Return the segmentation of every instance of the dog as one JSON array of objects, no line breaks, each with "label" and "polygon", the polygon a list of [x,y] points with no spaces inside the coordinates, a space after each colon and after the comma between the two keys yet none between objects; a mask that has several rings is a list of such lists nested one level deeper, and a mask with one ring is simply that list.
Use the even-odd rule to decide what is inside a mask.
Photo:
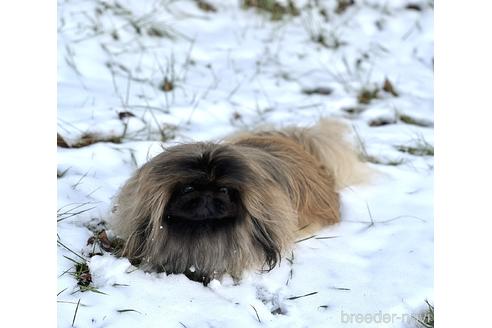
[{"label": "dog", "polygon": [[275,267],[285,252],[292,248],[296,238],[326,226],[336,224],[340,219],[339,189],[365,181],[369,172],[367,166],[359,160],[352,144],[346,140],[348,126],[334,119],[323,119],[311,127],[289,127],[278,130],[262,130],[238,133],[216,143],[204,142],[181,144],[168,148],[145,164],[124,184],[116,198],[111,223],[113,232],[124,240],[124,245],[118,253],[146,271],[173,273],[184,273],[188,278],[206,284],[212,279],[219,279],[226,273],[239,280],[245,270],[256,269],[269,271]]}]

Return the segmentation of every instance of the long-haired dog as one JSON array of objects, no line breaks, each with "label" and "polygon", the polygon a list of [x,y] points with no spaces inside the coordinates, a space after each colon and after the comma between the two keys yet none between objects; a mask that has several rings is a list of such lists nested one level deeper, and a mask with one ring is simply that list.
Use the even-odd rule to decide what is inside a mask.
[{"label": "long-haired dog", "polygon": [[347,127],[338,121],[324,119],[310,128],[293,127],[279,130],[238,133],[219,143],[199,143],[183,144],[168,148],[141,167],[124,185],[116,199],[112,223],[112,230],[126,241],[120,253],[145,270],[172,273],[184,273],[191,279],[206,283],[227,273],[237,279],[245,269],[273,269],[284,252],[289,249],[302,231],[311,231],[339,222],[339,188],[362,181],[368,169],[360,162],[350,143],[345,140]]}]

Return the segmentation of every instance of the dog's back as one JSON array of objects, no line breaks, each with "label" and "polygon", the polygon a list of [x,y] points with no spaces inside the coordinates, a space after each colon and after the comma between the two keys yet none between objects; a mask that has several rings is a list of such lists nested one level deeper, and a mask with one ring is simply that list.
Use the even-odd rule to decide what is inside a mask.
[{"label": "dog's back", "polygon": [[262,129],[252,132],[243,132],[235,135],[229,139],[230,142],[262,135],[277,136],[290,139],[301,146],[304,150],[316,158],[329,172],[333,177],[335,181],[336,191],[351,185],[359,184],[367,181],[371,174],[371,170],[361,161],[353,144],[348,140],[350,129],[347,125],[338,120],[324,118],[314,125],[310,127],[304,127],[290,126],[279,130],[271,129]]},{"label": "dog's back", "polygon": [[340,121],[332,119],[322,119],[316,125],[307,128],[293,127],[288,127],[278,132],[294,140],[324,165],[334,176],[337,191],[348,186],[363,183],[369,178],[370,170],[365,164],[361,162],[354,147],[348,139],[349,135],[349,127]]},{"label": "dog's back", "polygon": [[310,232],[324,226],[339,222],[339,198],[338,191],[344,187],[364,181],[368,173],[367,167],[359,161],[357,154],[350,142],[346,140],[349,127],[336,120],[323,119],[315,125],[307,128],[295,127],[289,127],[279,130],[261,130],[239,133],[225,142],[244,147],[242,153],[251,159],[254,166],[258,164],[264,168],[265,175],[278,183],[290,197],[291,201],[298,216],[298,228]]}]

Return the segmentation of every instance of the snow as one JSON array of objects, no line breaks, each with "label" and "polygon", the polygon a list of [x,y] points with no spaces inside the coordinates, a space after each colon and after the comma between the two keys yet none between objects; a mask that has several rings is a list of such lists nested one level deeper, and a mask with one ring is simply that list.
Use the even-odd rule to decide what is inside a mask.
[{"label": "snow", "polygon": [[[123,136],[122,143],[101,142],[80,148],[58,148],[58,173],[66,171],[58,180],[58,212],[82,212],[58,221],[58,236],[61,243],[86,258],[92,277],[92,286],[100,292],[80,291],[76,280],[67,270],[73,270],[75,255],[62,246],[58,247],[58,326],[70,328],[79,299],[80,303],[74,322],[74,327],[316,327],[405,326],[404,320],[393,320],[385,324],[346,322],[344,314],[412,314],[426,309],[425,300],[433,301],[433,170],[433,156],[417,156],[399,151],[396,146],[416,146],[421,139],[433,145],[433,128],[407,124],[397,118],[404,113],[418,121],[433,122],[433,10],[427,1],[419,2],[422,11],[404,9],[408,1],[358,1],[339,16],[334,11],[337,1],[295,1],[302,15],[272,22],[269,15],[252,9],[243,9],[238,1],[209,1],[218,9],[215,13],[201,11],[194,1],[77,1],[59,0],[58,7],[58,131],[70,144],[88,132],[104,136]],[[368,155],[378,160],[370,166],[379,172],[368,185],[348,187],[342,191],[342,223],[318,231],[315,237],[299,242],[274,270],[268,273],[246,272],[238,285],[229,277],[213,281],[206,287],[181,275],[146,273],[136,269],[127,260],[105,253],[89,258],[87,240],[100,229],[111,210],[111,202],[118,189],[136,168],[161,151],[162,147],[180,142],[214,140],[241,129],[262,125],[283,126],[291,124],[307,125],[324,116],[339,117],[354,127]],[[385,77],[390,80],[399,96],[382,91],[367,106],[356,102],[360,88],[382,87]],[[318,33],[344,41],[339,48],[327,48],[311,39],[311,34]],[[304,94],[304,88],[331,88],[331,95]],[[171,37],[148,36],[150,27],[158,27],[169,33]],[[165,77],[174,83],[174,89],[168,93],[159,89]],[[135,117],[118,118],[120,112],[131,112]],[[318,12],[322,6],[328,13],[328,21]],[[379,126],[369,126],[375,120],[391,123]],[[350,107],[361,113],[348,113]]]}]

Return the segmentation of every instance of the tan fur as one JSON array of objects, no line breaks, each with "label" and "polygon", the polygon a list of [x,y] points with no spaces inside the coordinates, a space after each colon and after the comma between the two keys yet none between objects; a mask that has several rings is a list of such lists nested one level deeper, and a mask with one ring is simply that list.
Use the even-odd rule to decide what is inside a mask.
[{"label": "tan fur", "polygon": [[233,142],[252,135],[261,134],[266,134],[271,135],[276,134],[293,139],[297,143],[306,151],[315,157],[333,176],[335,180],[337,190],[353,185],[360,184],[368,181],[373,173],[365,163],[361,162],[354,148],[354,145],[348,139],[350,136],[350,129],[347,125],[340,121],[335,119],[323,118],[316,125],[309,127],[287,127],[278,131],[273,131],[270,129],[260,129],[253,132],[239,132],[225,140]]},{"label": "tan fur", "polygon": [[[200,143],[181,145],[169,149],[154,158],[137,171],[123,187],[116,200],[116,211],[112,219],[113,230],[127,241],[121,254],[141,263],[144,270],[186,273],[192,265],[198,270],[204,281],[228,273],[238,278],[245,269],[256,268],[261,269],[266,262],[274,266],[279,255],[290,249],[300,230],[308,231],[339,222],[339,199],[338,190],[349,184],[362,181],[367,175],[367,169],[359,161],[349,142],[344,140],[348,129],[338,121],[323,120],[311,128],[287,128],[280,131],[257,131],[237,134],[218,144]],[[210,153],[212,158],[227,159],[243,165],[248,178],[236,187],[240,192],[242,203],[245,209],[245,217],[233,228],[216,232],[205,231],[193,237],[172,235],[163,222],[167,203],[174,186],[184,179],[192,178],[186,170],[181,171],[173,164],[188,158],[198,158],[204,152]],[[226,176],[221,183],[231,183]],[[208,178],[215,179],[213,175]]]}]

